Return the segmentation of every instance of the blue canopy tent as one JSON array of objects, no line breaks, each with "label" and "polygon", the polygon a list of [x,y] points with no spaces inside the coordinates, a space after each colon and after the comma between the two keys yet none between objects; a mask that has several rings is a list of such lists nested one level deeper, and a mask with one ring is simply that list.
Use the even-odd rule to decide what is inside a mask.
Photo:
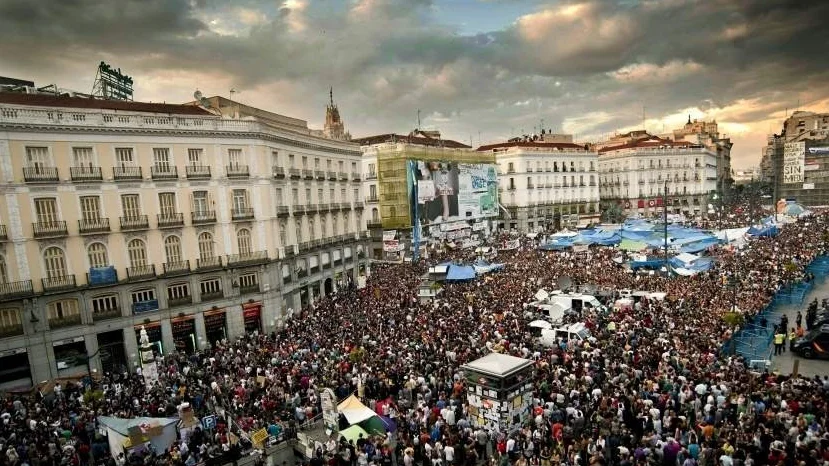
[{"label": "blue canopy tent", "polygon": [[769,225],[765,226],[753,226],[748,230],[748,234],[753,236],[762,237],[773,237],[779,235],[779,228],[774,225]]},{"label": "blue canopy tent", "polygon": [[693,254],[704,251],[707,249],[720,243],[720,240],[716,238],[710,238],[691,243],[684,246],[680,248],[680,252]]},{"label": "blue canopy tent", "polygon": [[462,281],[471,280],[476,278],[476,273],[474,267],[470,266],[451,265],[445,279],[447,281]]}]

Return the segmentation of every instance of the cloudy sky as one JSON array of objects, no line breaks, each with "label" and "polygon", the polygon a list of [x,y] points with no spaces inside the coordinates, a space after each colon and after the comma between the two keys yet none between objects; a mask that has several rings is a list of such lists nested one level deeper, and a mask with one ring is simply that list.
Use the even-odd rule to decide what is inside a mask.
[{"label": "cloudy sky", "polygon": [[829,65],[825,60],[829,34],[829,1],[819,0],[128,0],[0,0],[0,74],[90,92],[98,61],[105,60],[136,78],[136,100],[179,102],[190,100],[196,87],[207,95],[226,95],[235,87],[239,101],[310,121],[311,127],[321,127],[330,84],[350,132],[356,136],[412,130],[420,108],[424,127],[440,129],[446,137],[476,144],[500,140],[540,126],[574,134],[581,141],[600,139],[616,131],[643,127],[657,133],[680,126],[688,118],[716,118],[722,131],[735,140],[735,167],[755,165],[767,133],[779,130],[785,112],[797,108],[829,111]]}]

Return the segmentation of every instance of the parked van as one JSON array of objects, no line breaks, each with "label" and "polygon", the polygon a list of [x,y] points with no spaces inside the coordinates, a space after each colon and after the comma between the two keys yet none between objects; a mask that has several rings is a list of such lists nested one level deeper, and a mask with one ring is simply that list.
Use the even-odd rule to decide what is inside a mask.
[{"label": "parked van", "polygon": [[559,338],[560,339],[566,342],[571,340],[582,341],[586,340],[592,337],[592,336],[588,328],[582,323],[577,323],[553,329],[540,329],[539,336],[539,343],[547,347],[552,347],[558,345]]}]

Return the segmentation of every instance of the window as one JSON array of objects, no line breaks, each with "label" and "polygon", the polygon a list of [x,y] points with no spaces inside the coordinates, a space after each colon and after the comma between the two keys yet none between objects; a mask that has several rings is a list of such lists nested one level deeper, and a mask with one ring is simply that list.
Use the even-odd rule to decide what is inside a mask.
[{"label": "window", "polygon": [[302,168],[303,169],[307,169],[308,167],[308,161],[307,156],[302,156],[301,160]]},{"label": "window", "polygon": [[67,276],[67,267],[63,250],[57,247],[49,247],[44,252],[44,262],[47,278],[55,278]]},{"label": "window", "polygon": [[80,315],[77,300],[72,299],[70,300],[65,300],[53,302],[47,305],[47,314],[49,320],[58,320]]},{"label": "window", "polygon": [[162,217],[172,217],[177,213],[176,204],[175,193],[159,193],[158,195],[159,199],[160,213]]},{"label": "window", "polygon": [[317,202],[322,203],[324,200],[323,188],[319,188],[317,192]]},{"label": "window", "polygon": [[89,168],[93,167],[93,151],[91,147],[75,147],[73,149],[74,167],[80,167]]},{"label": "window", "polygon": [[89,245],[88,249],[88,253],[89,263],[91,268],[107,267],[109,264],[106,247],[101,243],[96,242]]},{"label": "window", "polygon": [[271,160],[273,168],[274,167],[279,167],[280,165],[279,152],[277,151],[272,151],[271,156]]},{"label": "window", "polygon": [[209,211],[209,206],[208,191],[193,191],[193,205],[192,207],[193,213],[204,215]]},{"label": "window", "polygon": [[[349,215],[350,214],[346,213],[344,214],[343,215],[343,224],[345,233],[349,233],[351,231],[351,227]],[[397,217],[393,213],[392,217]]]},{"label": "window", "polygon": [[306,188],[305,191],[305,202],[307,203],[311,203],[312,201],[311,190],[310,188]]},{"label": "window", "polygon": [[308,221],[309,229],[308,227],[309,232],[309,236],[311,240],[315,239],[316,237],[315,223],[313,219],[311,217]]},{"label": "window", "polygon": [[144,290],[138,290],[131,293],[131,299],[133,304],[137,303],[141,303],[156,300],[155,289],[146,289]]},{"label": "window", "polygon": [[22,325],[19,309],[0,309],[0,327],[5,328],[14,327],[18,327]]},{"label": "window", "polygon": [[368,166],[368,170],[370,175],[374,175],[376,172],[376,164],[372,163],[369,163]]},{"label": "window", "polygon": [[294,154],[289,154],[289,167],[291,168],[295,168],[296,166],[295,162],[295,158]]},{"label": "window", "polygon": [[355,188],[353,191],[353,201],[356,202],[360,202],[359,189],[360,188]]},{"label": "window", "polygon": [[222,292],[221,279],[215,278],[201,281],[199,286],[201,295],[214,295]]},{"label": "window", "polygon": [[295,206],[300,204],[299,199],[298,189],[297,188],[293,188],[292,191],[292,202]]},{"label": "window", "polygon": [[143,267],[147,265],[147,258],[145,245],[143,241],[139,239],[134,239],[128,243],[128,255],[131,268]]},{"label": "window", "polygon": [[320,160],[319,158],[315,158],[314,161],[314,169],[318,170],[320,167]]},{"label": "window", "polygon": [[188,150],[188,164],[193,167],[198,167],[202,166],[203,159],[202,161],[203,150],[199,148],[192,148]]},{"label": "window", "polygon": [[125,218],[130,219],[135,219],[141,216],[141,212],[139,195],[135,194],[126,194],[121,196],[122,202],[123,213]]},{"label": "window", "polygon": [[289,241],[287,237],[287,233],[286,230],[287,226],[285,221],[280,221],[279,224],[279,228],[280,240],[283,245],[287,245]]},{"label": "window", "polygon": [[84,222],[95,222],[99,221],[101,217],[100,208],[100,198],[97,196],[84,196],[80,197],[81,217]]},{"label": "window", "polygon": [[340,193],[340,199],[341,201],[345,201],[346,199],[346,190],[345,188],[341,188]]},{"label": "window", "polygon": [[343,170],[344,172],[344,162],[342,161],[338,161],[338,170],[342,172]]},{"label": "window", "polygon": [[38,223],[47,224],[53,224],[58,221],[57,203],[55,198],[40,198],[34,200],[36,216]]},{"label": "window", "polygon": [[213,258],[215,253],[214,248],[214,244],[212,234],[208,232],[203,232],[199,235],[198,239],[199,255],[201,259],[208,259]]},{"label": "window", "polygon": [[116,164],[118,168],[132,167],[135,166],[135,163],[133,155],[133,148],[115,148],[116,158]]},{"label": "window", "polygon": [[339,233],[339,228],[338,215],[334,214],[332,218],[332,223],[333,235],[338,235]]},{"label": "window", "polygon": [[589,169],[591,172],[594,171],[594,163],[592,160],[589,164]]},{"label": "window", "polygon": [[91,300],[92,308],[94,314],[111,312],[119,310],[118,299],[118,295],[113,294],[94,298]]},{"label": "window", "polygon": [[154,160],[154,166],[157,172],[164,173],[168,173],[172,172],[172,167],[169,153],[169,149],[165,148],[153,148]]},{"label": "window", "polygon": [[241,229],[237,231],[237,245],[239,254],[250,254],[252,250],[251,237],[250,231],[247,229]]},{"label": "window", "polygon": [[376,185],[370,185],[369,188],[369,195],[370,199],[376,199],[377,197]]},{"label": "window", "polygon": [[332,168],[332,161],[330,159],[326,159],[326,167],[329,172]]},{"label": "window", "polygon": [[240,210],[246,209],[248,206],[248,201],[247,190],[243,189],[234,189],[232,192],[233,209]]},{"label": "window", "polygon": [[0,255],[0,284],[5,284],[9,282],[8,271],[6,263],[5,258],[4,256]]},{"label": "window", "polygon": [[182,258],[181,242],[179,236],[172,235],[167,237],[164,241],[165,253],[167,259],[167,263],[171,264],[181,262]]},{"label": "window", "polygon": [[255,273],[247,273],[239,276],[239,282],[240,288],[244,289],[248,289],[258,287],[258,275]]},{"label": "window", "polygon": [[327,223],[325,217],[321,217],[320,222],[320,232],[322,237],[324,237],[328,236],[327,229]]},{"label": "window", "polygon": [[241,149],[228,149],[228,165],[232,168],[237,169],[241,166],[244,165],[243,154]]},{"label": "window", "polygon": [[168,299],[172,301],[184,299],[190,296],[189,284],[185,283],[181,283],[168,286],[167,291]]},{"label": "window", "polygon": [[26,159],[27,167],[34,168],[39,172],[40,169],[51,168],[52,166],[52,160],[47,147],[26,147]]},{"label": "window", "polygon": [[295,232],[296,242],[299,243],[303,242],[303,238],[301,221],[297,220],[295,223]]}]

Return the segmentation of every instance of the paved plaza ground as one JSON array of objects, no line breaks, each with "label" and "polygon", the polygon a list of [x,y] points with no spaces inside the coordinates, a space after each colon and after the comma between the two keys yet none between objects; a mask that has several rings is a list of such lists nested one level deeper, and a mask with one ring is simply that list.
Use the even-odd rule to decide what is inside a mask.
[{"label": "paved plaza ground", "polygon": [[[779,356],[772,356],[772,369],[781,373],[787,374],[792,372],[795,360],[799,361],[799,373],[806,376],[821,375],[819,376],[829,375],[829,360],[807,359],[801,357],[788,350],[788,345],[787,343],[786,352]],[[802,304],[780,305],[780,309],[787,315],[790,323],[789,327],[793,326],[795,322],[795,318],[798,310],[802,312],[804,319],[803,325],[805,326],[805,316],[808,305],[812,300],[817,299],[819,303],[825,298],[829,298],[829,278],[823,278],[816,281],[814,286],[806,296]],[[779,319],[772,321],[777,324]]]}]

